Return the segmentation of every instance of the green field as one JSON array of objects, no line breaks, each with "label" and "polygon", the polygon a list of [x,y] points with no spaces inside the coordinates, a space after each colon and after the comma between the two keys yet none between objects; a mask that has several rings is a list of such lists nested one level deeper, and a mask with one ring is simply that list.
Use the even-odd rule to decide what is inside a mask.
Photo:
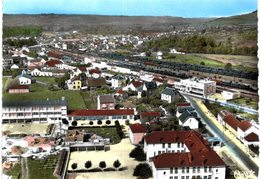
[{"label": "green field", "polygon": [[[57,177],[53,176],[53,174],[57,161],[58,157],[55,155],[51,156],[50,156],[46,159],[40,160],[36,160],[28,158],[28,162],[29,174],[30,178],[28,179],[37,179],[35,178],[42,179],[57,179]],[[17,178],[18,179],[20,174],[21,177],[21,164],[16,164],[12,169],[4,173],[15,179]]]},{"label": "green field", "polygon": [[254,99],[249,99],[251,100],[243,98],[239,98],[237,99],[229,100],[229,102],[235,103],[241,105],[253,108],[254,109],[258,109],[258,100]]},{"label": "green field", "polygon": [[48,84],[56,84],[55,79],[54,77],[36,77],[35,79],[39,81],[46,82]]}]

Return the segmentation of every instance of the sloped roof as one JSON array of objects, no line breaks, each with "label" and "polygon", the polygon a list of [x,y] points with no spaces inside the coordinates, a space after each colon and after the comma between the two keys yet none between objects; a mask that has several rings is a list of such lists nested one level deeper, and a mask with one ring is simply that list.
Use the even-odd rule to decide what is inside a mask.
[{"label": "sloped roof", "polygon": [[93,78],[89,78],[88,80],[87,78],[87,83],[89,87],[98,87],[106,85],[106,80],[103,78],[96,78],[98,79]]},{"label": "sloped roof", "polygon": [[54,67],[58,64],[62,64],[63,63],[59,60],[50,60],[46,62],[45,65],[47,65],[49,67]]},{"label": "sloped roof", "polygon": [[134,133],[146,133],[147,132],[147,128],[145,127],[146,126],[138,123],[134,123],[136,124],[132,124],[131,123],[130,128],[133,134]]},{"label": "sloped roof", "polygon": [[155,81],[150,81],[152,82],[145,82],[145,85],[148,90],[151,89],[156,89],[157,87],[157,85]]},{"label": "sloped roof", "polygon": [[16,85],[9,87],[9,89],[27,89],[31,88],[27,85]]},{"label": "sloped roof", "polygon": [[69,116],[105,116],[122,115],[134,115],[134,110],[132,109],[117,109],[113,110],[74,110],[69,112],[68,115]]},{"label": "sloped roof", "polygon": [[150,112],[141,112],[140,116],[141,114],[141,118],[150,117],[160,117],[160,112],[152,111],[148,111]]},{"label": "sloped roof", "polygon": [[113,95],[101,95],[99,96],[100,102],[101,103],[114,103],[115,101]]},{"label": "sloped roof", "polygon": [[132,83],[135,88],[138,88],[143,85],[143,83],[139,81],[136,81],[132,82]]},{"label": "sloped roof", "polygon": [[235,118],[232,114],[229,114],[225,116],[223,120],[231,127],[236,130],[237,130],[238,125],[239,127],[240,121]]},{"label": "sloped roof", "polygon": [[248,121],[245,120],[241,122],[240,123],[238,126],[242,131],[246,131],[247,130],[252,126]]},{"label": "sloped roof", "polygon": [[65,100],[31,100],[15,101],[8,101],[4,100],[3,103],[3,107],[25,107],[29,106],[27,107],[34,106],[65,106],[67,105],[67,101]]},{"label": "sloped roof", "polygon": [[177,91],[173,88],[166,87],[163,91],[162,94],[170,95],[171,96],[175,94],[176,92]]},{"label": "sloped roof", "polygon": [[179,116],[179,120],[184,124],[188,119],[192,117],[195,118],[197,117],[197,114],[195,112],[185,111]]},{"label": "sloped roof", "polygon": [[259,136],[253,132],[249,134],[244,138],[244,139],[249,142],[252,142],[259,141]]}]

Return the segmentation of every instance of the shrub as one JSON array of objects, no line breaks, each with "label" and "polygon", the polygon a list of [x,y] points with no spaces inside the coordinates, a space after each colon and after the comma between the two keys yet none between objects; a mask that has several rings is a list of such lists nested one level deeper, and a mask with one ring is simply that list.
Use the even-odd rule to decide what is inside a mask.
[{"label": "shrub", "polygon": [[77,121],[72,121],[72,126],[77,126]]},{"label": "shrub", "polygon": [[92,167],[92,162],[90,161],[86,161],[85,164],[85,168],[88,169]]},{"label": "shrub", "polygon": [[77,163],[73,163],[71,166],[71,167],[73,170],[77,169]]},{"label": "shrub", "polygon": [[90,120],[89,125],[93,125],[93,121],[91,121]]},{"label": "shrub", "polygon": [[105,167],[106,169],[106,162],[105,161],[101,161],[99,164],[99,166],[103,171]]},{"label": "shrub", "polygon": [[106,122],[107,125],[111,124],[111,122],[112,121],[108,120]]},{"label": "shrub", "polygon": [[101,119],[100,121],[99,119],[97,122],[98,125],[101,125],[102,123]]},{"label": "shrub", "polygon": [[125,125],[130,125],[130,121],[128,120],[126,120],[125,123]]},{"label": "shrub", "polygon": [[152,177],[152,171],[148,164],[144,163],[140,163],[142,164],[138,164],[134,170],[133,176],[141,177],[143,178],[147,178]]},{"label": "shrub", "polygon": [[113,165],[117,170],[121,165],[121,164],[119,160],[115,160],[117,161],[114,161]]},{"label": "shrub", "polygon": [[145,161],[146,159],[146,155],[143,150],[140,146],[138,146],[132,150],[129,155],[129,157],[134,158],[138,161]]}]

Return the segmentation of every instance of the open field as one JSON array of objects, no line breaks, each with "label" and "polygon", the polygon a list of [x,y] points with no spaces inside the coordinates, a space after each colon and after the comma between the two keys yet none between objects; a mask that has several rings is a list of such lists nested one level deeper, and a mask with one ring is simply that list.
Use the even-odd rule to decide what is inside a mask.
[{"label": "open field", "polygon": [[21,174],[21,164],[20,163],[16,163],[13,167],[13,168],[9,170],[4,172],[6,175],[12,176],[12,179],[19,179],[19,177]]},{"label": "open field", "polygon": [[229,102],[230,102],[244,106],[246,106],[250,107],[254,109],[258,109],[258,100],[256,99],[249,99],[251,100],[243,98],[239,98],[237,99],[229,100]]},{"label": "open field", "polygon": [[69,171],[71,168],[72,163],[77,163],[78,165],[78,169],[85,169],[84,164],[86,161],[90,160],[92,163],[92,168],[98,168],[99,166],[99,162],[101,161],[105,161],[107,165],[107,167],[113,167],[113,162],[118,159],[120,161],[121,165],[120,167],[126,167],[127,165],[127,169],[123,171],[114,171],[83,173],[78,173],[76,179],[81,179],[85,178],[98,179],[102,178],[115,179],[129,178],[133,178],[132,174],[133,174],[135,166],[139,163],[139,162],[131,158],[129,158],[129,154],[134,147],[130,142],[129,138],[124,138],[120,143],[115,145],[111,145],[111,150],[104,152],[106,151],[92,151],[72,152],[71,155],[68,167]]},{"label": "open field", "polygon": [[44,82],[48,84],[56,84],[55,79],[54,77],[38,77],[34,78],[38,81],[40,81]]},{"label": "open field", "polygon": [[242,66],[254,69],[257,69],[257,66],[258,60],[256,56],[248,56],[234,55],[230,55],[212,54],[200,54],[201,57],[205,57],[209,59],[210,59],[223,63],[230,63],[234,66],[236,66],[236,68],[240,68]]},{"label": "open field", "polygon": [[46,131],[49,124],[47,123],[39,123],[41,124],[33,123],[28,123],[24,124],[3,124],[2,127],[2,131],[10,131],[12,135],[13,134],[46,134]]}]

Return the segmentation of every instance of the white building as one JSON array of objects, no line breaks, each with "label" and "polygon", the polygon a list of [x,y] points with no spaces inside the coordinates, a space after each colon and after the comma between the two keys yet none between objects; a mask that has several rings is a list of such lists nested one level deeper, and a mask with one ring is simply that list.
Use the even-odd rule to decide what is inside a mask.
[{"label": "white building", "polygon": [[188,94],[196,96],[200,96],[201,97],[206,98],[211,95],[214,95],[216,92],[216,83],[217,82],[206,79],[196,79],[192,78],[194,79],[188,79],[182,80],[179,82],[174,82],[174,84],[175,88],[179,90],[182,93]]},{"label": "white building", "polygon": [[67,103],[65,99],[64,98],[60,100],[41,100],[25,101],[27,100],[21,101],[3,101],[3,105],[2,116],[3,123],[17,123],[22,122],[20,123],[27,122],[58,122],[62,119],[66,119],[67,117]]},{"label": "white building", "polygon": [[237,99],[235,98],[240,98],[240,91],[227,91],[225,90],[221,93],[224,99],[225,98],[226,100]]},{"label": "white building", "polygon": [[31,76],[53,76],[53,73],[50,71],[40,71],[39,69],[35,68],[35,69],[31,71]]},{"label": "white building", "polygon": [[18,77],[20,85],[30,85],[31,83],[31,76],[24,74],[20,75]]},{"label": "white building", "polygon": [[164,178],[171,179],[178,179],[187,178],[191,179],[194,177],[198,177],[210,179],[220,179],[225,178],[226,168],[225,164],[222,160],[217,154],[208,144],[201,136],[198,132],[190,130],[192,131],[156,131],[149,134],[145,135],[144,140],[144,150],[147,155],[147,161],[151,165],[153,174],[153,178],[158,179]]},{"label": "white building", "polygon": [[187,110],[188,111],[184,111],[179,117],[179,125],[183,127],[189,127],[190,129],[194,129],[194,130],[199,128],[199,123],[197,119],[197,115],[196,112],[191,112]]},{"label": "white building", "polygon": [[259,145],[259,138],[258,133],[259,135],[259,130],[248,121],[245,120],[241,122],[240,123],[237,128],[237,138],[243,142],[243,143],[247,145],[252,145],[250,144],[257,146]]},{"label": "white building", "polygon": [[124,84],[125,86],[125,80],[126,82],[125,78],[124,78],[121,76],[118,75],[111,78],[111,86],[114,88],[118,88],[123,86]]}]

